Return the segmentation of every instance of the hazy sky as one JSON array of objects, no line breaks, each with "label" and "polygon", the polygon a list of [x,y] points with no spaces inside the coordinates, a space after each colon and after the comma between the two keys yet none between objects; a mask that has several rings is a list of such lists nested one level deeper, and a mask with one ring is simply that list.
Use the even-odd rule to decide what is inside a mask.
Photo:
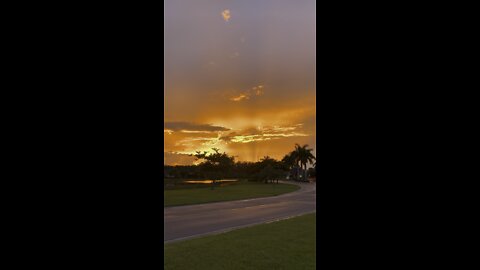
[{"label": "hazy sky", "polygon": [[165,127],[165,164],[191,164],[194,158],[187,156],[197,150],[208,150],[214,147],[236,156],[236,160],[255,161],[266,155],[279,159],[294,149],[294,143],[307,144],[312,148],[316,149],[315,130],[315,0],[165,0]]}]

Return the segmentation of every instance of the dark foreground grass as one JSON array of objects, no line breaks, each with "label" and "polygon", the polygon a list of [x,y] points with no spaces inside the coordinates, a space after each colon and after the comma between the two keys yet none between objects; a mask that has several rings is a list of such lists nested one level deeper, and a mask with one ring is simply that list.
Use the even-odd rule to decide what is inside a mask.
[{"label": "dark foreground grass", "polygon": [[315,269],[316,261],[315,241],[316,241],[315,213],[280,221],[241,229],[221,234],[194,239],[164,245],[164,269],[187,270],[196,270],[205,269],[212,270],[263,269]]},{"label": "dark foreground grass", "polygon": [[213,191],[210,187],[191,189],[165,190],[164,193],[164,206],[172,206],[196,204],[224,201],[238,200],[251,198],[273,196],[294,191],[299,189],[299,186],[288,184],[270,184],[246,182],[237,184],[220,187],[216,187]]}]

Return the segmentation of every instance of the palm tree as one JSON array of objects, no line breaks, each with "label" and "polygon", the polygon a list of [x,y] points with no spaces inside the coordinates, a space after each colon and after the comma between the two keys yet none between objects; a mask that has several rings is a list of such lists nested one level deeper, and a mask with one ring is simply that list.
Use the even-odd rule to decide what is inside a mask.
[{"label": "palm tree", "polygon": [[306,167],[308,163],[313,163],[316,159],[311,152],[314,150],[312,149],[307,149],[308,145],[306,144],[302,146],[301,146],[297,144],[295,146],[295,150],[297,157],[297,162],[299,163],[301,168],[304,168],[304,181],[306,178]]},{"label": "palm tree", "polygon": [[[291,170],[297,166],[298,166],[298,159],[297,152],[295,151],[293,151],[283,157],[282,162],[287,169],[291,171]],[[299,180],[298,179],[298,173],[297,173],[294,175],[295,179]]]}]

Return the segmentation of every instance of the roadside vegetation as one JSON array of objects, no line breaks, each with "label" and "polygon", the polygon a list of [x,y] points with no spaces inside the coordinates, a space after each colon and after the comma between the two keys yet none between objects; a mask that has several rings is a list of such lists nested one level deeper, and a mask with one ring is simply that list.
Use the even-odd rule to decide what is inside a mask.
[{"label": "roadside vegetation", "polygon": [[[204,179],[213,180],[211,190],[216,188],[215,181],[222,179],[245,179],[256,182],[273,183],[279,180],[288,178],[292,180],[303,181],[310,177],[316,177],[316,165],[315,158],[312,154],[313,149],[309,149],[307,145],[300,146],[297,143],[293,151],[285,155],[282,160],[277,160],[267,156],[264,157],[257,162],[235,162],[235,157],[231,156],[224,152],[222,153],[216,148],[212,148],[212,153],[198,151],[193,155],[199,163],[198,165],[182,166],[164,166],[164,179]],[[168,188],[172,186],[170,182],[164,181],[164,188]],[[311,164],[314,166],[307,170],[307,164]]]},{"label": "roadside vegetation", "polygon": [[[194,184],[188,189],[189,184],[183,185],[187,187],[187,188],[176,188],[168,190],[164,190],[164,207],[205,203],[246,199],[262,197],[274,196],[294,191],[300,188],[296,185],[278,183],[280,184],[266,185],[262,183],[243,181],[225,184],[224,187],[217,183],[218,188],[211,190],[208,184]],[[182,186],[182,185],[178,185],[175,187]]]},{"label": "roadside vegetation", "polygon": [[[163,207],[247,199],[261,197],[274,196],[297,190],[299,186],[279,183],[279,180],[287,180],[305,181],[309,177],[314,178],[316,174],[316,161],[307,145],[300,146],[296,144],[294,150],[286,155],[281,161],[265,156],[257,162],[235,162],[235,157],[221,152],[215,147],[211,153],[198,151],[193,155],[197,160],[199,165],[181,166],[164,166],[164,176],[163,183],[165,199]],[[315,165],[307,171],[308,163]],[[203,183],[197,180],[208,180]]]},{"label": "roadside vegetation", "polygon": [[316,233],[315,220],[317,214],[313,213],[285,220],[236,230],[221,234],[166,244],[164,246],[164,269],[186,270],[207,269],[211,270],[264,269],[315,269],[316,265],[315,254],[315,245]]}]

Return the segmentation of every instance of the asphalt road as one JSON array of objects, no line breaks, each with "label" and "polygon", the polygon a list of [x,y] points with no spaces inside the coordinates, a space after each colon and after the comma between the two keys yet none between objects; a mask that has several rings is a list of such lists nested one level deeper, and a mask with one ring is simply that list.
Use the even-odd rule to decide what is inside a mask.
[{"label": "asphalt road", "polygon": [[273,197],[214,203],[186,206],[168,207],[164,209],[164,243],[188,239],[210,234],[220,233],[234,229],[273,221],[316,211],[316,183],[294,183],[301,186],[301,190]]}]

